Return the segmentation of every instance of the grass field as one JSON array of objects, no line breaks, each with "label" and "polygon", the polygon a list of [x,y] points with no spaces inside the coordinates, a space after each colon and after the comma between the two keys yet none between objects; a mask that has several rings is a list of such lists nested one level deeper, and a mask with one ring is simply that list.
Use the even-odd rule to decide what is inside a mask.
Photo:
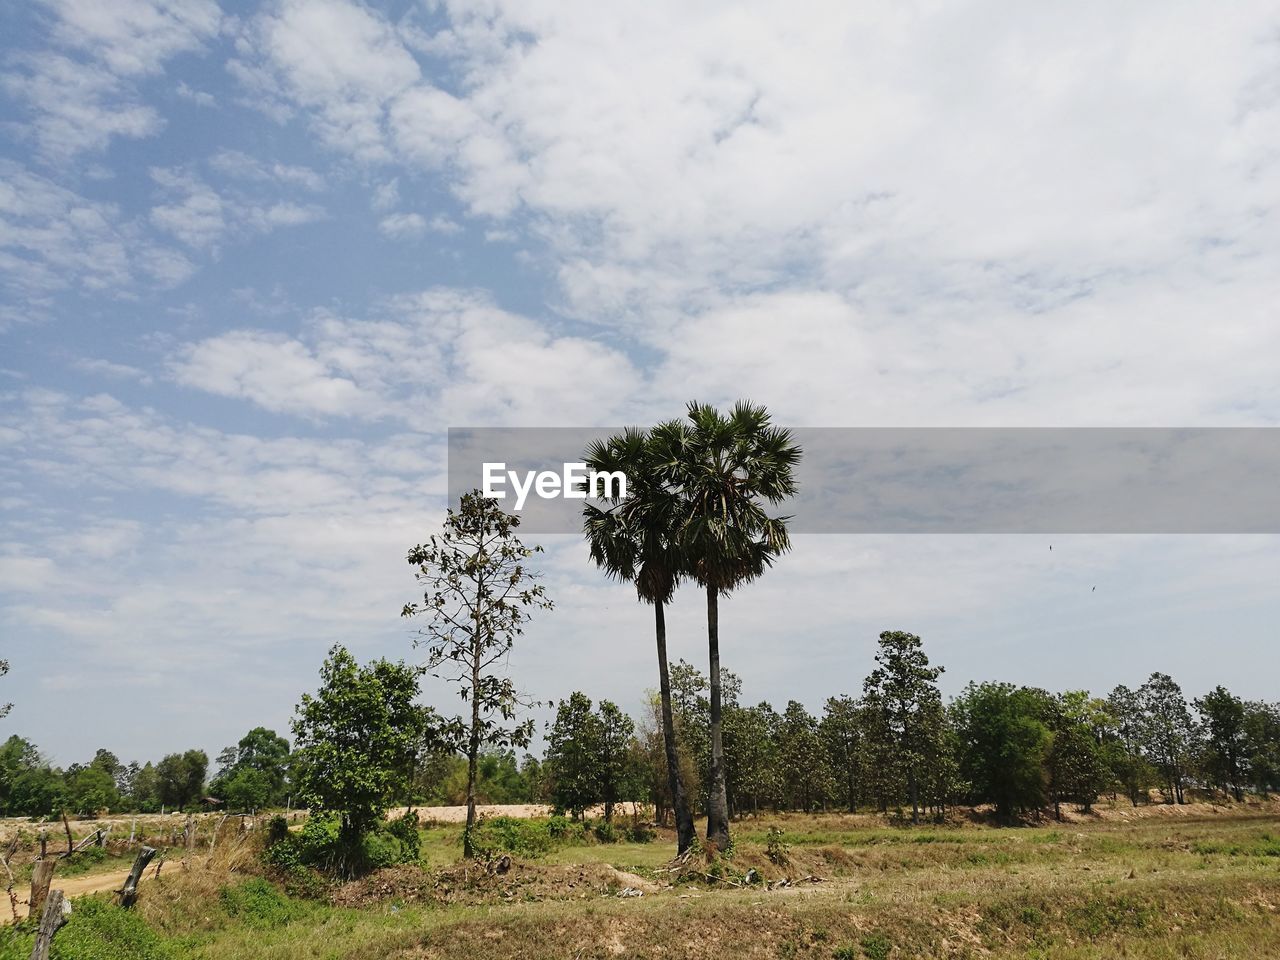
[{"label": "grass field", "polygon": [[[832,958],[982,957],[1003,958],[1280,958],[1280,825],[1275,804],[1247,808],[1212,808],[1185,814],[1001,829],[979,825],[896,827],[872,817],[774,815],[737,823],[733,856],[718,866],[698,860],[673,883],[664,869],[672,851],[669,835],[648,843],[555,845],[534,857],[518,857],[504,875],[459,862],[460,827],[439,824],[424,831],[423,864],[393,868],[317,899],[293,896],[255,873],[252,857],[199,859],[147,886],[134,916],[79,901],[73,923],[59,936],[60,956],[292,960],[296,958],[466,958],[709,957]],[[67,952],[93,933],[95,924],[106,930],[83,953]],[[21,936],[12,936],[0,958],[23,956]],[[737,886],[752,868],[762,881]],[[627,885],[644,891],[642,896],[618,896]]]}]

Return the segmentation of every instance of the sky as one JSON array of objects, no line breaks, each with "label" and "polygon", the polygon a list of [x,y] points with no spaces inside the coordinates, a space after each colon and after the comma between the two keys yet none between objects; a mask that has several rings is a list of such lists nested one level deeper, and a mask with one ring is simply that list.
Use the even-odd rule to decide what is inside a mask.
[{"label": "sky", "polygon": [[[306,0],[240,5],[205,0],[5,0],[0,45],[0,655],[11,663],[0,697],[15,704],[0,732],[30,736],[56,764],[87,760],[98,746],[139,761],[196,745],[214,753],[260,723],[282,731],[334,642],[362,657],[420,658],[399,609],[416,595],[406,552],[438,529],[444,507],[448,426],[607,426],[677,417],[690,399],[724,405],[747,396],[792,426],[1280,426],[1280,15],[1272,2],[994,3],[990,2],[610,3],[545,0],[368,3]],[[804,536],[771,573],[721,604],[722,654],[749,699],[807,703],[859,690],[882,629],[920,633],[950,695],[974,678],[1103,691],[1164,670],[1194,696],[1221,682],[1247,698],[1280,699],[1280,540],[1273,536],[866,536]],[[656,677],[649,611],[593,570],[577,537],[547,536],[541,565],[556,608],[529,627],[509,666],[531,696],[554,701],[579,688],[638,712]],[[705,664],[701,597],[685,588],[669,614],[673,656]],[[440,710],[457,709],[445,690],[427,688]]]}]

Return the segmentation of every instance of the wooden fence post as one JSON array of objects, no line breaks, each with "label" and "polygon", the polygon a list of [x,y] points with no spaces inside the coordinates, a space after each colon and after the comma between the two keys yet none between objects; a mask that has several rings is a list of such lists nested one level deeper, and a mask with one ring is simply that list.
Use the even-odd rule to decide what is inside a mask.
[{"label": "wooden fence post", "polygon": [[137,900],[137,886],[148,864],[157,852],[154,848],[143,846],[135,859],[129,875],[119,893],[119,906],[129,909]]},{"label": "wooden fence post", "polygon": [[29,900],[28,916],[39,916],[47,898],[57,860],[38,860],[33,864]]},{"label": "wooden fence post", "polygon": [[37,933],[30,960],[48,960],[52,941],[57,932],[67,921],[67,916],[70,912],[70,903],[65,900],[62,890],[52,890],[46,900]]}]

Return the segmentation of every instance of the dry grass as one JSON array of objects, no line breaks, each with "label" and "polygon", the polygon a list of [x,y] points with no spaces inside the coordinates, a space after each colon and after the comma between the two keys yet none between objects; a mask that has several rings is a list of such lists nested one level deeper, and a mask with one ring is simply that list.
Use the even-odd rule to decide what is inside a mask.
[{"label": "dry grass", "polygon": [[[288,898],[251,878],[256,869],[249,849],[170,872],[144,890],[141,912],[164,935],[177,958],[449,958],[577,957],[909,958],[1143,958],[1280,957],[1280,826],[1275,805],[1141,817],[1125,821],[1104,815],[1080,822],[1001,830],[977,825],[893,827],[876,818],[768,816],[737,824],[733,857],[718,864],[701,863],[695,875],[718,869],[726,879],[666,883],[657,867],[670,848],[666,837],[650,845],[620,844],[563,848],[535,861],[517,861],[505,875],[456,864],[388,870],[337,892],[332,903]],[[764,836],[770,825],[782,828],[788,857],[776,864],[766,854]],[[769,882],[791,877],[791,886],[740,885],[751,868]],[[644,896],[620,898],[621,888],[642,886],[620,870],[642,875]],[[437,829],[435,858],[442,861],[453,840]]]}]

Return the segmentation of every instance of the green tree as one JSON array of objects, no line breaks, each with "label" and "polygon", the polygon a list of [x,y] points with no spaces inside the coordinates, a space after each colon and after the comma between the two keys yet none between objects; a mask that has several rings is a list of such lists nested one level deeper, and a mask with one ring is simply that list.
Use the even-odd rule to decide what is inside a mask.
[{"label": "green tree", "polygon": [[762,803],[774,802],[779,789],[779,764],[777,735],[781,719],[767,701],[751,707],[727,706],[724,713],[724,725],[727,784],[733,812],[740,813],[749,806],[753,812],[758,811]]},{"label": "green tree", "polygon": [[1247,778],[1245,770],[1248,752],[1248,740],[1245,723],[1246,712],[1244,702],[1219,684],[1213,691],[1194,701],[1205,735],[1206,758],[1205,771],[1209,778],[1225,792],[1231,792],[1237,801],[1243,801]]},{"label": "green tree", "polygon": [[73,811],[84,816],[93,816],[99,813],[117,808],[120,801],[114,778],[107,770],[100,766],[91,764],[78,770],[68,779],[67,792],[68,803]]},{"label": "green tree", "polygon": [[1132,805],[1136,807],[1140,799],[1145,796],[1152,779],[1152,771],[1145,754],[1145,718],[1141,700],[1137,692],[1124,685],[1117,685],[1107,698],[1107,710],[1113,722],[1113,728],[1116,739],[1116,747],[1111,753],[1113,775],[1124,787]]},{"label": "green tree", "polygon": [[593,713],[591,700],[582,692],[575,692],[566,700],[560,701],[555,720],[547,736],[546,762],[550,775],[552,800],[557,809],[567,811],[575,819],[581,819],[585,810],[599,799],[601,794],[600,756],[602,747],[599,718]]},{"label": "green tree", "polygon": [[424,741],[434,733],[426,728],[428,714],[417,706],[420,669],[380,659],[361,667],[342,645],[334,645],[320,669],[321,686],[315,695],[304,694],[295,711],[292,727],[298,754],[298,795],[314,814],[331,813],[340,816],[338,841],[331,867],[347,877],[360,872],[365,866],[364,843],[367,833],[380,822],[396,790],[411,777],[414,762]]},{"label": "green tree", "polygon": [[598,743],[598,774],[599,796],[604,805],[604,820],[611,824],[615,803],[633,796],[638,779],[636,764],[634,721],[611,701],[602,700],[597,711]]},{"label": "green tree", "polygon": [[155,767],[157,796],[161,804],[172,809],[183,809],[197,802],[202,795],[208,764],[208,758],[204,751],[192,749],[180,754],[175,753],[165,756]]},{"label": "green tree", "polygon": [[809,812],[825,802],[829,787],[829,778],[824,747],[818,731],[818,723],[798,701],[792,700],[787,704],[777,729],[778,779],[783,802],[790,808]]},{"label": "green tree", "polygon": [[729,813],[724,752],[718,606],[719,598],[763,574],[778,556],[791,549],[786,517],[769,517],[765,505],[775,506],[794,495],[797,487],[793,472],[802,454],[789,432],[773,426],[765,407],[739,401],[726,417],[711,406],[694,402],[688,405],[688,422],[673,421],[657,426],[652,435],[660,482],[679,494],[682,501],[676,543],[684,570],[706,591],[709,670],[710,779],[708,804],[707,841],[721,851],[729,846]]},{"label": "green tree", "polygon": [[291,758],[289,741],[265,727],[256,727],[241,738],[236,747],[227,747],[219,757],[221,770],[210,786],[212,793],[227,802],[229,808],[247,811],[284,803],[287,789],[287,780]]},{"label": "green tree", "polygon": [[866,718],[859,702],[850,696],[830,697],[826,702],[819,730],[825,749],[836,792],[840,800],[850,813],[856,813],[859,794],[862,789],[862,775],[865,756],[864,731]]},{"label": "green tree", "polygon": [[159,778],[156,770],[152,763],[147,762],[132,776],[127,800],[131,809],[141,812],[154,812],[160,809],[159,788]]},{"label": "green tree", "polygon": [[1272,791],[1280,790],[1280,705],[1261,702],[1246,702],[1244,722],[1249,777],[1255,791],[1265,798]]},{"label": "green tree", "polygon": [[1142,708],[1144,741],[1152,763],[1160,773],[1167,802],[1181,804],[1185,802],[1184,786],[1195,733],[1193,722],[1182,690],[1168,674],[1154,672],[1138,691],[1138,698]]},{"label": "green tree", "polygon": [[518,711],[532,704],[521,696],[511,679],[496,669],[505,661],[533,611],[553,607],[537,575],[526,563],[541,547],[526,548],[515,534],[520,520],[503,512],[496,503],[476,490],[462,497],[459,511],[449,510],[441,534],[410,550],[407,561],[418,569],[414,575],[424,592],[422,604],[406,604],[401,616],[428,615],[431,621],[420,632],[419,643],[427,648],[427,668],[458,684],[459,694],[470,707],[470,718],[457,717],[451,724],[452,732],[463,740],[468,761],[467,817],[464,832],[464,856],[474,857],[475,787],[479,754],[487,747],[526,747],[534,732],[532,720],[516,722]]},{"label": "green tree", "polygon": [[654,607],[659,683],[660,718],[669,795],[676,827],[678,855],[694,842],[695,831],[686,784],[682,779],[672,703],[667,648],[665,608],[671,601],[682,572],[682,560],[676,539],[682,523],[682,501],[664,482],[656,446],[647,432],[631,427],[622,434],[591,443],[583,459],[589,469],[606,472],[620,471],[628,478],[627,497],[610,497],[608,510],[589,503],[584,506],[584,528],[593,562],[611,578],[634,584],[639,600]]},{"label": "green tree", "polygon": [[864,681],[864,699],[873,730],[882,744],[886,745],[902,771],[912,808],[912,823],[919,823],[921,769],[927,757],[935,752],[930,746],[939,736],[941,698],[936,681],[945,668],[930,666],[919,636],[901,631],[887,631],[880,634],[878,651],[875,657],[878,666]]},{"label": "green tree", "polygon": [[1052,741],[1052,735],[1045,721],[1045,694],[1041,691],[1004,683],[970,684],[951,706],[960,746],[960,768],[971,785],[973,801],[994,803],[999,820],[1010,822],[1017,813],[1039,810],[1045,802],[1046,776],[1044,766]]},{"label": "green tree", "polygon": [[1052,736],[1050,749],[1046,759],[1049,796],[1054,805],[1055,818],[1061,820],[1061,802],[1066,801],[1077,802],[1087,813],[1105,786],[1108,776],[1098,732],[1099,721],[1096,715],[1099,706],[1086,691],[1070,691],[1053,698],[1045,693],[1046,721]]}]

